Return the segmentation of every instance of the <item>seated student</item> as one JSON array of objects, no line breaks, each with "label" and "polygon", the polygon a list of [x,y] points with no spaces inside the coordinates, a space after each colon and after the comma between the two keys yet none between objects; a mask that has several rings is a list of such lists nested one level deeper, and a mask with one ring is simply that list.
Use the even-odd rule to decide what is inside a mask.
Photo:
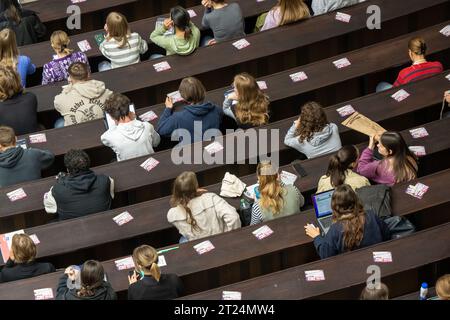
[{"label": "seated student", "polygon": [[436,293],[440,300],[450,300],[450,274],[447,274],[442,276],[437,280],[435,288],[436,288]]},{"label": "seated student", "polygon": [[62,87],[62,93],[56,96],[54,100],[55,109],[63,116],[55,124],[56,128],[77,124],[97,119],[104,118],[104,105],[106,100],[111,96],[112,92],[105,87],[105,83],[94,79],[90,79],[89,66],[81,62],[75,62],[68,68],[69,78],[69,84]]},{"label": "seated student", "polygon": [[[152,42],[166,50],[166,55],[171,55],[175,54],[182,55],[188,55],[192,53],[199,47],[201,34],[199,30],[191,21],[189,14],[186,9],[185,9],[180,6],[176,6],[170,10],[170,18],[164,20],[163,24],[159,26],[151,33],[150,38]],[[165,35],[166,31],[173,27],[174,29],[174,35]],[[152,55],[151,59],[159,58],[162,55]]]},{"label": "seated student", "polygon": [[114,196],[114,180],[104,175],[98,175],[89,169],[90,165],[90,160],[88,155],[82,150],[69,150],[64,157],[64,163],[67,169],[68,174],[59,173],[56,183],[44,196],[44,204],[46,212],[52,214],[57,214],[59,220],[63,220],[80,217],[91,214],[109,210]]},{"label": "seated student", "polygon": [[356,0],[312,0],[311,6],[315,16],[327,13],[338,9],[357,4],[358,3],[362,1]]},{"label": "seated student", "polygon": [[443,67],[441,63],[437,61],[432,62],[428,62],[425,57],[427,49],[426,43],[424,39],[419,37],[417,37],[410,40],[408,44],[410,58],[414,64],[412,66],[405,68],[401,70],[394,84],[392,86],[390,83],[382,82],[377,86],[376,91],[378,92],[382,91],[387,90],[393,87],[397,87],[405,84],[423,79],[439,73],[443,71]]},{"label": "seated student", "polygon": [[233,84],[234,91],[226,96],[223,105],[224,114],[232,118],[236,121],[239,128],[246,129],[267,124],[269,119],[269,114],[268,107],[270,102],[268,96],[263,93],[258,86],[257,82],[250,74],[242,73],[235,76]]},{"label": "seated student", "polygon": [[[88,260],[83,265],[80,271],[76,270],[71,267],[66,268],[64,275],[60,278],[57,289],[56,300],[117,300],[117,295],[109,282],[105,280],[104,268],[100,262],[93,260]],[[68,279],[74,281],[78,276],[82,287],[78,289],[77,288],[69,289],[67,285]]]},{"label": "seated student", "polygon": [[338,128],[336,124],[328,122],[326,115],[321,105],[315,102],[308,102],[302,107],[300,116],[298,120],[294,122],[293,126],[289,130],[284,140],[284,144],[304,154],[308,158],[313,158],[328,154],[337,151],[342,147]]},{"label": "seated student", "polygon": [[28,181],[40,179],[41,177],[41,171],[51,166],[54,160],[54,156],[51,152],[43,150],[31,148],[24,150],[21,146],[17,146],[16,143],[17,142],[14,130],[10,127],[0,126],[0,187],[4,187],[17,184]]},{"label": "seated student", "polygon": [[[183,78],[179,87],[180,94],[183,99],[185,104],[181,112],[173,112],[173,102],[171,98],[167,97],[165,105],[166,107],[160,118],[158,124],[157,131],[161,136],[172,137],[172,141],[181,141],[182,144],[188,144],[193,142],[202,141],[204,132],[210,129],[219,129],[223,113],[222,109],[210,102],[204,101],[206,91],[204,86],[199,80],[193,77]],[[190,137],[185,137],[179,129],[185,129],[189,133]]]},{"label": "seated student", "polygon": [[158,253],[153,247],[146,245],[142,245],[134,249],[132,257],[135,267],[134,273],[128,277],[130,285],[128,289],[128,300],[165,300],[178,298],[183,292],[183,284],[177,275],[173,274],[161,274],[161,271],[158,265]]},{"label": "seated student", "polygon": [[320,229],[311,224],[305,225],[305,231],[307,235],[314,239],[314,245],[321,259],[324,259],[342,253],[376,244],[390,239],[390,233],[386,224],[371,210],[365,212],[363,206],[358,198],[356,194],[350,186],[344,184],[335,188],[332,198],[333,223],[325,236],[322,236]]},{"label": "seated student", "polygon": [[168,222],[174,225],[182,236],[179,242],[184,242],[198,239],[233,230],[241,227],[241,223],[239,215],[234,207],[230,205],[223,199],[214,193],[210,193],[203,189],[199,189],[198,181],[194,172],[184,172],[177,177],[174,183],[171,201],[172,208],[168,212],[167,216]]},{"label": "seated student", "polygon": [[46,28],[39,18],[34,12],[27,10],[28,11],[21,10],[14,4],[15,0],[1,0],[4,11],[0,15],[0,30],[7,28],[11,29],[16,33],[18,47],[36,43],[42,40],[46,33]]},{"label": "seated student", "polygon": [[29,57],[20,55],[17,46],[15,33],[11,29],[7,28],[0,31],[0,64],[14,68],[19,73],[21,80],[22,87],[26,87],[27,76],[33,74],[36,70],[36,68]]},{"label": "seated student", "polygon": [[135,64],[140,62],[140,55],[146,53],[148,50],[148,45],[146,41],[142,39],[139,34],[130,30],[126,17],[118,12],[111,12],[107,18],[105,26],[106,36],[104,41],[100,45],[99,49],[104,56],[112,62],[104,62],[99,65],[99,71],[103,71]]},{"label": "seated student", "polygon": [[6,126],[12,127],[17,135],[22,135],[39,131],[39,127],[37,117],[37,98],[35,94],[31,92],[24,92],[21,82],[19,74],[11,67],[0,65],[0,124]]},{"label": "seated student", "polygon": [[241,9],[238,3],[232,3],[228,4],[226,0],[202,0],[202,4],[205,8],[204,14],[202,20],[202,25],[205,29],[210,28],[213,32],[214,38],[209,37],[207,42],[205,36],[204,45],[209,45],[235,38],[245,37],[244,20]]},{"label": "seated student", "polygon": [[[35,14],[35,12],[31,10],[25,9],[22,6],[20,2],[20,0],[0,0],[0,14],[4,13],[7,10],[11,4],[15,6],[16,10],[22,15],[20,16],[27,16]],[[27,1],[23,1],[24,3]]]},{"label": "seated student", "polygon": [[361,293],[360,298],[360,300],[389,300],[389,290],[387,286],[383,283],[379,282],[379,287],[378,289],[374,283],[374,288],[370,288],[366,286]]},{"label": "seated student", "polygon": [[[363,151],[358,162],[357,171],[360,174],[377,183],[391,186],[397,183],[402,182],[410,181],[416,178],[418,169],[417,160],[416,156],[410,151],[403,138],[398,132],[384,132],[379,139],[373,135],[370,139],[369,146]],[[378,142],[378,153],[384,157],[382,161],[374,159],[373,154],[374,148]]]},{"label": "seated student", "polygon": [[89,62],[87,56],[81,51],[74,51],[69,48],[70,40],[66,32],[60,30],[53,32],[50,39],[51,45],[55,53],[53,60],[45,64],[43,68],[42,81],[42,85],[45,85],[66,80],[68,79],[69,75],[68,69],[73,63],[78,62],[85,63],[89,68]]},{"label": "seated student", "polygon": [[35,261],[37,251],[36,246],[32,239],[27,234],[15,234],[12,239],[10,254],[9,258],[0,273],[0,282],[7,282],[30,278],[49,273],[55,272],[55,269],[53,265],[49,263],[43,263]]},{"label": "seated student", "polygon": [[262,31],[270,29],[305,19],[310,18],[310,12],[308,7],[303,0],[278,0],[277,5],[270,10],[267,15],[263,26],[260,31]]},{"label": "seated student", "polygon": [[258,189],[260,196],[256,199],[252,206],[251,225],[257,224],[261,222],[264,222],[298,213],[305,202],[304,198],[298,189],[292,185],[284,185],[280,180],[278,172],[272,165],[270,162],[263,161],[257,166],[257,173],[259,186]]},{"label": "seated student", "polygon": [[354,190],[371,184],[368,179],[352,171],[356,168],[359,155],[359,151],[354,145],[348,145],[341,148],[337,153],[330,157],[330,161],[328,166],[327,173],[319,179],[317,193],[319,193],[333,189],[339,185],[346,184],[350,186]]},{"label": "seated student", "polygon": [[110,147],[116,153],[117,161],[121,161],[152,154],[154,153],[154,147],[158,146],[160,142],[160,136],[155,130],[152,124],[138,120],[135,114],[130,111],[131,102],[128,97],[117,93],[112,95],[105,103],[105,110],[112,118],[115,122],[116,126],[107,130],[101,137],[101,140],[104,145]]}]

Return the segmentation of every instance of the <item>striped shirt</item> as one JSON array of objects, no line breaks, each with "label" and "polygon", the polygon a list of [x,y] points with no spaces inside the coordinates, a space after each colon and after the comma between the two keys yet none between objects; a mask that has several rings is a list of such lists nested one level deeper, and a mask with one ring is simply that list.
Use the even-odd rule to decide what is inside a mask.
[{"label": "striped shirt", "polygon": [[117,68],[141,62],[140,61],[140,55],[146,53],[148,49],[148,45],[146,41],[144,41],[138,33],[131,33],[128,37],[128,43],[123,48],[119,48],[120,43],[113,38],[112,39],[103,41],[100,45],[100,51],[105,57],[111,61],[112,68]]},{"label": "striped shirt", "polygon": [[439,62],[426,62],[414,65],[413,65],[402,70],[399,74],[397,79],[394,84],[394,88],[405,84],[423,79],[439,73],[443,71],[443,65]]}]

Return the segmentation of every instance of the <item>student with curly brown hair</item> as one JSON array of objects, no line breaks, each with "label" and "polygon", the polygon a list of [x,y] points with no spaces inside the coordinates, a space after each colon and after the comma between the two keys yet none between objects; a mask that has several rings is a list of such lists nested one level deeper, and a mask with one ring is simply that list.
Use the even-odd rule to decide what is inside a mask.
[{"label": "student with curly brown hair", "polygon": [[304,154],[308,158],[313,158],[328,154],[339,150],[342,146],[337,125],[333,123],[329,123],[322,107],[318,102],[307,102],[302,108],[299,119],[295,122],[288,132],[284,141],[285,145],[291,147]]}]

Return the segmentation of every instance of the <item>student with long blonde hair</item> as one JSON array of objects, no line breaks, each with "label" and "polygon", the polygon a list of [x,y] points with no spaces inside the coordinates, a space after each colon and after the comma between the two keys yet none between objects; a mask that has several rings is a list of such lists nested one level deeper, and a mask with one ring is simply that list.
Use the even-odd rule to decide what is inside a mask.
[{"label": "student with long blonde hair", "polygon": [[36,70],[36,68],[29,57],[20,55],[17,47],[16,36],[14,32],[11,29],[7,28],[0,31],[0,64],[11,67],[17,70],[20,76],[22,85],[24,87],[26,87],[26,83],[27,75],[33,74]]},{"label": "student with long blonde hair", "polygon": [[266,17],[265,22],[261,30],[262,31],[266,30],[291,23],[305,19],[310,18],[311,15],[308,7],[303,0],[279,0],[276,6],[272,8],[269,12]]},{"label": "student with long blonde hair", "polygon": [[216,234],[233,230],[241,227],[241,222],[238,214],[235,208],[230,205],[223,199],[215,194],[199,188],[197,178],[195,172],[184,172],[176,178],[174,183],[171,201],[171,208],[167,215],[168,221],[176,227],[182,236],[179,242],[184,242],[202,238]]},{"label": "student with long blonde hair", "polygon": [[69,74],[68,69],[73,63],[80,62],[89,66],[89,62],[86,55],[83,52],[70,49],[70,39],[66,32],[59,30],[53,32],[50,39],[51,46],[55,53],[53,60],[45,64],[43,68],[42,85],[45,85],[66,80],[69,78]]},{"label": "student with long blonde hair", "polygon": [[134,272],[128,277],[130,285],[128,289],[128,300],[164,300],[177,298],[183,293],[183,284],[177,275],[173,274],[162,274],[159,266],[158,265],[158,252],[152,247],[148,245],[142,245],[134,249],[132,257],[135,267]]},{"label": "student with long blonde hair", "polygon": [[262,161],[257,168],[259,198],[256,199],[252,207],[251,225],[258,224],[258,223],[275,219],[301,212],[300,211],[300,207],[304,206],[304,198],[298,189],[292,185],[284,185],[280,180],[278,172],[271,163],[267,161]]},{"label": "student with long blonde hair", "polygon": [[104,41],[100,45],[100,51],[110,62],[102,62],[99,66],[99,71],[102,71],[116,68],[138,63],[140,62],[140,55],[146,53],[148,49],[148,45],[146,41],[142,39],[139,34],[130,30],[126,17],[120,13],[116,12],[111,12],[107,17],[105,27],[106,36]]},{"label": "student with long blonde hair", "polygon": [[236,121],[239,128],[246,129],[267,124],[269,119],[269,114],[268,107],[270,102],[268,96],[263,93],[258,86],[257,81],[249,73],[242,73],[235,76],[233,84],[234,91],[225,97],[223,108],[224,114],[232,118]]}]

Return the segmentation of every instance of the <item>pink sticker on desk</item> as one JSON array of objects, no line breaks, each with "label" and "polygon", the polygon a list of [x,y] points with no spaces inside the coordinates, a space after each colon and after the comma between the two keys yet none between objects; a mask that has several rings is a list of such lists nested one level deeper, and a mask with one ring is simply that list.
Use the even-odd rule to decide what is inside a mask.
[{"label": "pink sticker on desk", "polygon": [[33,234],[29,236],[32,240],[35,245],[39,244],[40,242],[40,241],[37,236],[36,234]]},{"label": "pink sticker on desk", "polygon": [[409,185],[406,191],[407,194],[412,196],[418,199],[422,199],[424,195],[429,189],[429,187],[421,183],[417,183],[416,185]]},{"label": "pink sticker on desk", "polygon": [[324,281],[325,279],[324,273],[323,270],[312,270],[308,271],[305,271],[305,273],[306,281],[310,282],[311,281]]},{"label": "pink sticker on desk", "polygon": [[243,49],[249,46],[250,44],[246,39],[243,39],[239,40],[233,43],[233,46],[237,48],[239,50]]},{"label": "pink sticker on desk", "polygon": [[20,188],[11,192],[7,193],[7,197],[9,198],[11,202],[14,202],[22,199],[27,197],[27,195],[23,189],[24,188]]},{"label": "pink sticker on desk", "polygon": [[273,234],[273,230],[271,229],[266,225],[265,225],[252,232],[252,233],[257,239],[261,240]]},{"label": "pink sticker on desk", "polygon": [[427,131],[424,127],[422,127],[418,128],[409,130],[412,137],[418,139],[416,138],[420,138],[427,137],[429,135]]},{"label": "pink sticker on desk", "polygon": [[450,36],[450,25],[448,25],[441,30],[440,29],[440,33],[447,37]]},{"label": "pink sticker on desk", "polygon": [[421,157],[426,155],[426,151],[424,146],[409,146],[409,150],[414,153],[417,157]]},{"label": "pink sticker on desk", "polygon": [[160,72],[171,69],[171,67],[167,61],[164,61],[153,65],[154,68],[156,72]]},{"label": "pink sticker on desk", "polygon": [[350,105],[346,105],[336,110],[339,114],[341,117],[345,117],[350,115],[354,113],[355,112],[354,108]]},{"label": "pink sticker on desk", "polygon": [[391,97],[398,102],[400,102],[408,98],[411,95],[408,92],[403,89],[401,89],[392,95]]},{"label": "pink sticker on desk", "polygon": [[35,300],[44,300],[53,299],[54,297],[53,293],[52,288],[45,288],[41,289],[38,289],[34,290],[34,292]]},{"label": "pink sticker on desk", "polygon": [[218,142],[214,142],[209,145],[205,147],[205,150],[211,155],[220,151],[224,149],[222,145]]},{"label": "pink sticker on desk", "polygon": [[373,256],[374,262],[379,263],[389,263],[393,261],[392,258],[392,253],[387,251],[385,252],[373,252]]},{"label": "pink sticker on desk", "polygon": [[189,14],[190,18],[196,17],[197,15],[195,11],[191,9],[187,10]]},{"label": "pink sticker on desk", "polygon": [[303,81],[308,79],[308,77],[305,72],[301,71],[290,75],[291,80],[294,82],[296,82]]},{"label": "pink sticker on desk", "polygon": [[134,262],[131,256],[129,257],[117,260],[115,262],[116,267],[118,271],[124,270],[131,269],[135,267]]},{"label": "pink sticker on desk", "polygon": [[268,88],[266,82],[264,81],[257,81],[258,86],[260,90],[266,90]]},{"label": "pink sticker on desk", "polygon": [[333,63],[337,69],[341,69],[347,67],[351,65],[351,62],[347,59],[349,58],[343,58],[338,60],[337,60],[333,62]]},{"label": "pink sticker on desk", "polygon": [[128,211],[126,211],[118,215],[113,218],[114,222],[119,226],[121,226],[129,222],[134,219]]},{"label": "pink sticker on desk", "polygon": [[158,118],[158,117],[154,111],[149,111],[139,116],[140,119],[145,122],[149,122],[154,120]]},{"label": "pink sticker on desk", "polygon": [[92,49],[90,43],[86,40],[84,40],[77,43],[77,44],[80,49],[82,52],[86,52]]},{"label": "pink sticker on desk", "polygon": [[213,250],[214,249],[215,249],[214,245],[208,240],[203,242],[202,242],[198,244],[193,247],[196,251],[197,253],[201,255],[208,252]]},{"label": "pink sticker on desk", "polygon": [[48,142],[47,141],[46,136],[47,135],[43,133],[41,134],[37,134],[29,135],[29,139],[31,144],[35,144]]},{"label": "pink sticker on desk", "polygon": [[351,15],[339,12],[337,12],[335,18],[337,20],[342,22],[349,23],[351,18]]},{"label": "pink sticker on desk", "polygon": [[153,158],[150,158],[140,165],[144,169],[149,172],[156,167],[159,163],[159,161]]}]

